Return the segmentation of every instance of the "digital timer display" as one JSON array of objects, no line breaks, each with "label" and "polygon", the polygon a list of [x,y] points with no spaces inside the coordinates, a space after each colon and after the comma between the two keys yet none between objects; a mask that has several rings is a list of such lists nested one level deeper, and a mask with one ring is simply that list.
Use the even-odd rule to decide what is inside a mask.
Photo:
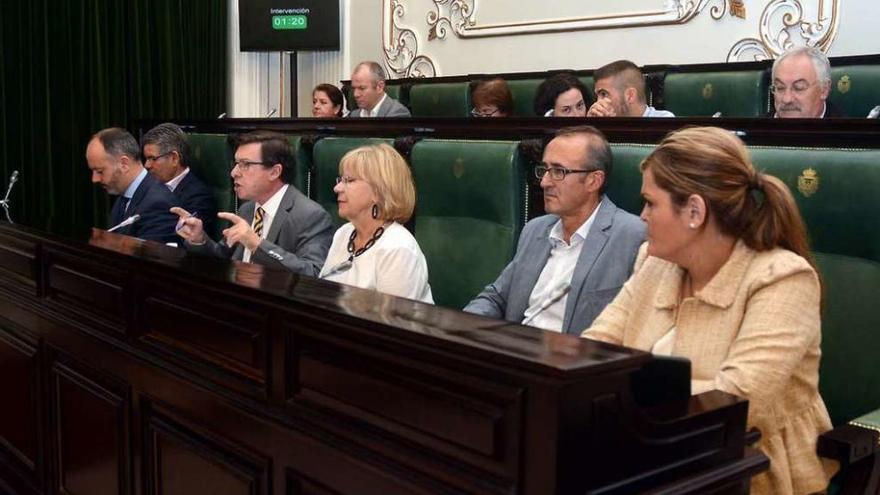
[{"label": "digital timer display", "polygon": [[304,15],[276,15],[272,17],[272,28],[276,30],[284,30],[307,29],[308,25],[308,18]]}]

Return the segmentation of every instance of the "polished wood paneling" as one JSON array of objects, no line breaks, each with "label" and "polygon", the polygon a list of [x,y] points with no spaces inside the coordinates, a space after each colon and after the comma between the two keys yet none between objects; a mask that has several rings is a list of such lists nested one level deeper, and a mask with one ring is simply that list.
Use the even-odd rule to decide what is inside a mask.
[{"label": "polished wood paneling", "polygon": [[152,495],[188,495],[200,493],[223,495],[264,495],[269,493],[270,463],[268,459],[247,451],[242,446],[232,443],[226,432],[220,433],[197,427],[188,419],[174,417],[171,411],[160,406],[155,406],[145,399],[142,417],[145,424],[145,452],[147,463],[147,473],[145,493]]},{"label": "polished wood paneling", "polygon": [[36,289],[37,285],[36,281],[38,276],[37,267],[37,244],[29,240],[0,234],[0,281],[5,280],[12,282],[13,286],[20,284],[20,288],[29,293],[33,293]]},{"label": "polished wood paneling", "polygon": [[0,396],[4,405],[0,407],[0,452],[7,458],[13,461],[32,483],[38,483],[41,468],[40,421],[41,415],[39,398],[42,397],[38,348],[36,343],[11,330],[0,319]]},{"label": "polished wood paneling", "polygon": [[130,402],[125,386],[68,358],[58,356],[51,368],[51,381],[54,394],[54,409],[53,414],[57,454],[58,484],[60,492],[74,495],[95,494],[131,494],[129,432]]}]

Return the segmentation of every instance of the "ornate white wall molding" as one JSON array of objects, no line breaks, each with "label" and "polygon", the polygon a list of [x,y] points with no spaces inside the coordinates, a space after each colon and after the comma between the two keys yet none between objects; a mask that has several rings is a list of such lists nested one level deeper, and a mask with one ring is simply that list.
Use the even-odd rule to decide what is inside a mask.
[{"label": "ornate white wall molding", "polygon": [[738,41],[730,50],[726,61],[764,60],[776,57],[791,47],[803,45],[814,47],[827,52],[838,32],[840,0],[818,0],[818,6],[816,1],[786,0],[771,0],[764,9],[759,22],[760,39],[748,38]]},{"label": "ornate white wall molding", "polygon": [[[713,19],[720,20],[728,10],[739,15],[743,8],[741,0],[656,0],[656,8],[648,10],[628,11],[609,11],[587,16],[535,19],[524,21],[481,24],[477,21],[478,0],[433,0],[434,10],[429,12],[426,19],[429,30],[428,41],[445,38],[449,29],[459,38],[476,38],[498,36],[631,27],[683,24],[688,22],[708,7]],[[731,10],[731,2],[735,6]]]},{"label": "ornate white wall molding", "polygon": [[418,54],[418,37],[416,31],[401,26],[400,22],[405,14],[405,7],[402,0],[384,0],[383,5],[382,23],[383,27],[383,49],[384,61],[390,76],[397,78],[404,77],[433,77],[437,75],[436,66],[430,57]]}]

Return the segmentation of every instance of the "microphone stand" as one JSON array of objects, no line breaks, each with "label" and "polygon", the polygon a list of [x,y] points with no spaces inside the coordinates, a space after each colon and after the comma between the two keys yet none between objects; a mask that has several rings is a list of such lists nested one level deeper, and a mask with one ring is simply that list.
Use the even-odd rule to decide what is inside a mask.
[{"label": "microphone stand", "polygon": [[11,224],[15,224],[11,219],[9,208],[9,197],[14,184],[18,179],[18,171],[16,170],[11,174],[9,182],[5,196],[3,200],[0,200],[0,205],[3,209],[8,222]]}]

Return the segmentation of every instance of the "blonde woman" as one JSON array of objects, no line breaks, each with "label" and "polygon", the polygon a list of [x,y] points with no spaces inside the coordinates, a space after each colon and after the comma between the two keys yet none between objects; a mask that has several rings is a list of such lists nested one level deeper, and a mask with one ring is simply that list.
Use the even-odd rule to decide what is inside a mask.
[{"label": "blonde woman", "polygon": [[349,221],[336,232],[320,277],[326,279],[402,297],[433,303],[425,258],[415,239],[403,225],[412,215],[415,204],[415,189],[410,169],[400,154],[387,144],[359,147],[347,153],[340,162],[339,173],[334,191],[337,195],[339,216]]},{"label": "blonde woman", "polygon": [[753,478],[752,494],[806,494],[824,491],[836,466],[816,456],[817,437],[832,426],[818,387],[820,352],[820,282],[809,251],[805,226],[790,191],[779,179],[755,171],[743,142],[728,131],[717,128],[689,128],[669,134],[642,163],[642,193],[645,203],[641,216],[647,225],[648,241],[637,261],[634,275],[582,336],[666,355],[686,357],[692,361],[692,393],[719,389],[749,400],[748,425],[762,431],[758,446],[771,460],[770,471]]}]

